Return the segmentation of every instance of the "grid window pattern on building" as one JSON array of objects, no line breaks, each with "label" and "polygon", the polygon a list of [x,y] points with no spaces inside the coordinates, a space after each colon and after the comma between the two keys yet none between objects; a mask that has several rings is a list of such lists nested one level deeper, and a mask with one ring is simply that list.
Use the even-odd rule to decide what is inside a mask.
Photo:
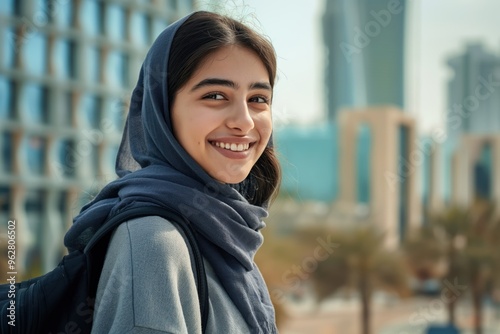
[{"label": "grid window pattern on building", "polygon": [[33,268],[44,273],[55,265],[63,251],[62,236],[83,203],[102,186],[114,178],[114,165],[128,108],[128,101],[149,45],[166,26],[195,9],[194,0],[79,0],[2,0],[0,10],[0,221],[6,221],[11,216],[19,220],[19,272],[28,276],[40,273],[27,271]]}]

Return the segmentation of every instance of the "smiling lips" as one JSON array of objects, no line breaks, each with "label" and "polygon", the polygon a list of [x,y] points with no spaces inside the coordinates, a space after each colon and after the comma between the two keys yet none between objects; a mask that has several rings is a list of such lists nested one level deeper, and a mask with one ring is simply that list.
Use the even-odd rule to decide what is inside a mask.
[{"label": "smiling lips", "polygon": [[243,152],[248,150],[250,146],[250,144],[248,143],[242,143],[238,144],[234,143],[228,144],[230,143],[216,142],[212,142],[212,145],[214,145],[221,148],[235,152]]}]

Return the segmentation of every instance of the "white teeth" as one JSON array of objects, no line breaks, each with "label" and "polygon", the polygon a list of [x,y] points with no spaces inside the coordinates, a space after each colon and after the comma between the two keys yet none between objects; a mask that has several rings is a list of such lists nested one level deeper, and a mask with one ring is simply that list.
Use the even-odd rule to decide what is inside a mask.
[{"label": "white teeth", "polygon": [[247,144],[238,144],[234,143],[230,144],[229,143],[213,142],[214,145],[225,149],[237,152],[240,152],[245,151],[249,149],[250,144],[246,143]]}]

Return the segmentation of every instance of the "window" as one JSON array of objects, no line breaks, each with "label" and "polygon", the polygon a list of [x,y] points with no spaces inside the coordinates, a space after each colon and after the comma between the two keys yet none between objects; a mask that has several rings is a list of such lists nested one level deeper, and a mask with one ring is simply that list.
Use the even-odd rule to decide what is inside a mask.
[{"label": "window", "polygon": [[34,123],[46,123],[47,119],[48,105],[47,106],[48,98],[48,91],[46,87],[39,85],[29,83],[24,86],[23,96],[23,100],[24,106],[23,111],[24,115],[23,120],[27,122]]},{"label": "window", "polygon": [[123,8],[119,5],[110,3],[107,7],[106,16],[105,23],[106,21],[106,31],[109,37],[117,41],[121,41],[125,39],[126,34],[125,17],[125,13]]},{"label": "window", "polygon": [[25,70],[31,74],[36,75],[44,75],[46,71],[47,61],[47,42],[46,37],[38,32],[33,32],[28,36],[24,36],[23,54],[24,64]]},{"label": "window", "polygon": [[6,45],[3,52],[3,65],[11,64],[13,67],[14,65],[18,66],[17,61],[17,56],[26,42],[28,34],[23,35],[18,31],[17,31],[12,28],[3,30],[6,37],[2,45]]},{"label": "window", "polygon": [[76,174],[76,169],[79,163],[81,163],[81,158],[75,149],[74,141],[67,139],[57,141],[55,147],[56,155],[56,159],[51,159],[50,168],[57,178],[73,178]]},{"label": "window", "polygon": [[81,102],[81,107],[80,111],[87,126],[94,128],[98,128],[100,127],[102,107],[102,99],[98,97],[86,94],[82,97]]},{"label": "window", "polygon": [[72,79],[76,78],[76,63],[75,59],[76,47],[75,42],[70,40],[58,40],[56,48],[56,60],[57,72],[59,77],[68,79]]},{"label": "window", "polygon": [[493,154],[492,145],[489,143],[485,143],[480,150],[480,154],[478,160],[475,162],[473,175],[474,181],[475,199],[482,199],[491,200],[492,195],[493,173]]},{"label": "window", "polygon": [[1,66],[8,68],[12,68],[14,65],[14,58],[16,42],[16,36],[11,28],[5,28],[0,26],[0,32],[1,34],[0,39],[0,43],[3,47],[3,52],[1,56],[2,58],[1,62]]},{"label": "window", "polygon": [[50,0],[52,4],[50,4],[54,18],[60,27],[71,27],[73,24],[73,16],[74,14],[73,1],[68,1]]},{"label": "window", "polygon": [[102,173],[100,168],[99,147],[96,145],[92,145],[91,150],[88,155],[86,159],[87,163],[86,168],[88,169],[88,173],[87,175],[93,179],[95,179]]},{"label": "window", "polygon": [[43,27],[44,26],[48,23],[52,21],[53,17],[51,10],[51,5],[50,0],[35,0],[33,6],[33,11],[32,20],[35,26],[39,27]]},{"label": "window", "polygon": [[41,213],[43,210],[44,205],[43,204],[43,199],[45,198],[44,193],[44,191],[40,190],[29,190],[26,192],[25,203],[25,209],[27,213]]},{"label": "window", "polygon": [[57,93],[56,100],[56,110],[54,110],[56,116],[54,122],[58,125],[66,127],[72,127],[72,110],[73,102],[72,93],[67,91],[62,91]]},{"label": "window", "polygon": [[129,65],[129,57],[123,53],[117,51],[113,51],[108,54],[107,69],[107,82],[113,86],[118,87],[128,87],[129,83],[129,73],[128,69]]},{"label": "window", "polygon": [[13,91],[11,82],[7,80],[7,78],[3,76],[0,76],[0,119],[8,119],[12,117],[13,112],[12,111],[13,107],[12,100],[13,96]]},{"label": "window", "polygon": [[46,139],[38,136],[29,136],[24,138],[22,144],[21,148],[23,156],[24,169],[28,172],[29,175],[44,175],[45,163]]},{"label": "window", "polygon": [[59,194],[58,199],[58,203],[57,208],[59,212],[63,214],[63,216],[68,213],[70,209],[70,204],[69,206],[68,200],[70,197],[70,195],[68,191],[61,191]]},{"label": "window", "polygon": [[13,169],[12,162],[12,155],[13,145],[12,134],[7,132],[5,132],[1,134],[0,139],[1,159],[0,164],[0,170],[2,170],[7,173],[12,173]]},{"label": "window", "polygon": [[96,36],[103,33],[103,3],[98,0],[84,0],[81,6],[80,15],[80,21],[83,29],[87,34]]},{"label": "window", "polygon": [[409,208],[409,174],[404,171],[408,171],[408,167],[407,163],[410,159],[409,144],[409,128],[401,124],[398,129],[398,136],[399,150],[398,155],[397,170],[400,174],[399,191],[398,215],[399,221],[399,235],[400,241],[406,240],[405,239],[407,228]]},{"label": "window", "polygon": [[362,124],[358,129],[356,147],[356,167],[357,203],[368,204],[370,203],[371,182],[370,171],[371,173],[371,143],[372,141],[371,130],[368,124]]},{"label": "window", "polygon": [[47,196],[45,191],[37,189],[28,189],[26,192],[24,205],[26,213],[26,228],[21,232],[23,236],[29,240],[33,238],[34,242],[28,249],[25,249],[26,254],[28,254],[25,264],[27,268],[33,268],[40,265],[36,263],[36,258],[40,253],[40,248],[37,235],[40,235],[43,222],[44,212],[44,201]]},{"label": "window", "polygon": [[131,32],[132,42],[141,45],[147,45],[150,43],[151,33],[151,22],[150,18],[143,13],[139,12],[133,12],[131,20]]},{"label": "window", "polygon": [[87,81],[91,83],[99,83],[101,74],[101,58],[100,49],[96,47],[89,47],[85,50],[86,54],[85,60],[87,61],[85,73],[86,71]]},{"label": "window", "polygon": [[0,7],[0,14],[11,15],[18,14],[16,10],[16,7],[18,7],[18,4],[16,4],[16,0],[3,0],[2,3],[2,5]]}]

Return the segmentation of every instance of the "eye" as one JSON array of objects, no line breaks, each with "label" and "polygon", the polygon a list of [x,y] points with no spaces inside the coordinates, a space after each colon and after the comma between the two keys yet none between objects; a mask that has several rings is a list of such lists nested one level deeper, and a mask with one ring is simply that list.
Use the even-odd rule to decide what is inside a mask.
[{"label": "eye", "polygon": [[206,95],[203,96],[203,99],[212,100],[221,100],[225,99],[225,96],[220,93],[216,92],[212,93],[210,93]]},{"label": "eye", "polygon": [[255,96],[249,99],[251,100],[248,101],[253,102],[260,103],[264,103],[268,104],[269,102],[269,98],[268,98],[264,96]]}]

